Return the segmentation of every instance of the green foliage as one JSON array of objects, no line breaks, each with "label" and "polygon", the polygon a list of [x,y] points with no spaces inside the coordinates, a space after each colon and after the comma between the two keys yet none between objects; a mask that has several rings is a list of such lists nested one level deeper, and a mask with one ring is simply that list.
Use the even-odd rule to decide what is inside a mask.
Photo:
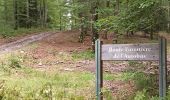
[{"label": "green foliage", "polygon": [[[160,1],[158,0],[122,0],[119,2],[116,0],[109,0],[111,1],[105,0],[71,0],[67,1],[63,0],[50,0],[46,1],[42,0],[29,0],[30,2],[25,1],[21,0],[14,1],[8,0],[1,0],[0,3],[0,11],[3,15],[0,15],[0,21],[5,25],[7,25],[14,29],[15,26],[20,27],[30,28],[33,27],[43,27],[48,26],[51,28],[63,30],[67,30],[76,28],[77,29],[81,27],[81,16],[85,17],[87,20],[88,24],[88,28],[90,28],[92,23],[93,23],[92,19],[92,15],[98,15],[99,19],[96,24],[98,30],[102,30],[105,29],[111,31],[113,31],[118,30],[122,32],[125,31],[146,31],[150,32],[153,31],[153,32],[157,31],[162,30],[166,27],[167,23],[167,18],[166,9],[163,8]],[[92,12],[97,4],[96,12]],[[48,13],[47,11],[48,8]]]},{"label": "green foliage", "polygon": [[151,97],[149,93],[148,93],[146,89],[141,90],[143,91],[137,91],[137,93],[135,95],[134,100],[160,100],[159,97],[155,96],[153,97],[152,95]]},{"label": "green foliage", "polygon": [[146,89],[141,90],[143,91],[139,91],[137,92],[135,98],[134,96],[134,100],[147,100],[148,98],[146,90],[147,91]]},{"label": "green foliage", "polygon": [[101,18],[97,23],[97,27],[98,25],[99,29],[115,30],[124,31],[143,31],[149,33],[155,32],[158,31],[163,30],[166,25],[166,21],[167,22],[165,11],[167,11],[161,7],[160,2],[161,1],[155,0],[133,0],[127,1],[123,0],[123,2],[119,5],[121,5],[120,9],[121,9],[118,15],[114,15],[108,16],[104,18]]},{"label": "green foliage", "polygon": [[148,75],[142,72],[126,71],[128,72],[125,72],[121,74],[116,78],[119,79],[120,79],[124,81],[134,81],[136,88],[137,92],[138,91],[135,97],[136,99],[134,100],[148,100],[148,98],[152,98],[151,97],[156,95],[158,94],[158,90],[157,77],[156,75]]},{"label": "green foliage", "polygon": [[169,85],[167,92],[167,100],[169,100],[170,96],[170,87]]},{"label": "green foliage", "polygon": [[144,74],[145,73],[137,73],[134,78],[135,83],[138,89],[140,90],[144,88],[148,89],[152,88],[153,84],[151,82],[153,81],[149,80],[152,78],[150,77],[149,76]]},{"label": "green foliage", "polygon": [[149,91],[154,91],[156,92],[152,92],[151,95],[153,95],[157,94],[158,90],[158,85],[156,79],[157,81],[157,76],[147,75],[141,72],[127,72],[129,73],[125,73],[123,74],[121,79],[126,81],[129,80],[133,80],[135,83],[138,90],[141,90],[145,88],[146,89]]},{"label": "green foliage", "polygon": [[118,22],[119,20],[117,16],[108,16],[110,17],[103,18],[99,20],[96,24],[96,26],[97,26],[99,30],[104,30],[113,31],[118,30],[119,26]]}]

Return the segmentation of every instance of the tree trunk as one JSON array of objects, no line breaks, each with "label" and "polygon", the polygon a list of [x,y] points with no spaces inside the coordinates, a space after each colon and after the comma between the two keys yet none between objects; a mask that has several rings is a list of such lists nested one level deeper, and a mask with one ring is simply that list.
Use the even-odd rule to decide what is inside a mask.
[{"label": "tree trunk", "polygon": [[37,0],[30,0],[28,1],[29,3],[29,17],[31,21],[30,20],[30,25],[33,26],[37,26],[38,14],[37,4]]},{"label": "tree trunk", "polygon": [[17,10],[18,6],[17,2],[18,4],[17,0],[13,0],[14,8],[14,30],[17,30],[18,28],[18,8]]},{"label": "tree trunk", "polygon": [[4,8],[5,20],[6,25],[8,21],[7,10],[7,2],[8,1],[4,0]]},{"label": "tree trunk", "polygon": [[98,13],[97,9],[98,9],[99,2],[97,2],[94,7],[92,7],[91,11],[92,9],[92,22],[93,20],[92,29],[92,50],[95,51],[95,42],[99,37],[98,31],[95,26],[95,23],[98,19]]},{"label": "tree trunk", "polygon": [[128,10],[129,8],[129,0],[126,1],[127,7]]},{"label": "tree trunk", "polygon": [[106,4],[106,8],[107,6],[109,9],[110,5],[110,0],[107,0]]},{"label": "tree trunk", "polygon": [[28,28],[32,27],[30,25],[29,12],[29,0],[27,0],[27,9],[26,13],[27,17],[27,23],[26,21],[27,25],[27,29]]},{"label": "tree trunk", "polygon": [[118,0],[116,0],[116,10],[115,15],[119,14],[120,5],[120,1]]},{"label": "tree trunk", "polygon": [[[106,28],[104,31],[104,36],[103,37],[104,39],[108,39],[107,36],[108,30]],[[107,0],[106,5],[107,8],[111,7],[110,6],[110,0]]]},{"label": "tree trunk", "polygon": [[60,32],[62,29],[62,16],[61,7],[60,9],[60,13],[59,11],[60,16],[59,14],[60,20]]},{"label": "tree trunk", "polygon": [[46,0],[43,0],[43,26],[46,27],[47,17],[47,7]]},{"label": "tree trunk", "polygon": [[150,39],[153,40],[153,31],[151,29],[150,35]]},{"label": "tree trunk", "polygon": [[78,15],[80,19],[80,25],[81,23],[80,27],[80,31],[79,42],[82,43],[84,39],[83,26],[83,13],[80,12]]},{"label": "tree trunk", "polygon": [[40,0],[39,9],[39,16],[40,22],[39,23],[42,28],[43,28],[43,21],[42,12],[43,14],[42,5],[42,0]]}]

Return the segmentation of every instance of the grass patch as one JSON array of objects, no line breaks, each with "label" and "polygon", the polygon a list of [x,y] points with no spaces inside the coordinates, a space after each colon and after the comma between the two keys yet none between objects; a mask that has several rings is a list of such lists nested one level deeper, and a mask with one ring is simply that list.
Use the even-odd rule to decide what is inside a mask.
[{"label": "grass patch", "polygon": [[112,81],[110,80],[115,80],[115,78],[116,78],[114,74],[106,73],[104,73],[104,75],[103,79],[105,80]]},{"label": "grass patch", "polygon": [[1,76],[0,80],[1,82],[2,87],[0,89],[0,96],[2,100],[5,99],[23,99],[21,98],[28,99],[37,99],[46,100],[52,98],[56,100],[59,100],[64,99],[69,100],[73,99],[76,100],[81,98],[84,99],[88,98],[86,99],[94,98],[94,89],[95,91],[93,79],[94,81],[94,75],[90,74],[92,73],[82,72],[84,73],[76,72],[64,72],[66,73],[59,72],[53,73],[53,74],[41,72],[26,68],[22,68],[24,69],[17,70],[17,73],[14,73],[9,76]]},{"label": "grass patch", "polygon": [[33,69],[35,68],[27,67],[23,66],[23,64],[20,60],[21,57],[22,59],[22,55],[9,55],[3,60],[3,62],[1,58],[0,71],[0,99],[3,100],[21,100],[19,99],[33,100],[37,99],[38,100],[52,100],[50,99],[57,100],[80,100],[95,99],[95,75],[91,73],[87,72],[83,72],[75,71],[74,72],[68,71],[59,71],[55,70],[49,73],[50,72],[41,71]]},{"label": "grass patch", "polygon": [[93,52],[89,50],[87,51],[80,52],[78,53],[76,52],[72,53],[72,56],[73,60],[89,60],[94,59],[95,55],[94,52]]},{"label": "grass patch", "polygon": [[134,80],[137,74],[138,73],[130,72],[126,72],[121,74],[116,78],[121,80],[124,81]]}]

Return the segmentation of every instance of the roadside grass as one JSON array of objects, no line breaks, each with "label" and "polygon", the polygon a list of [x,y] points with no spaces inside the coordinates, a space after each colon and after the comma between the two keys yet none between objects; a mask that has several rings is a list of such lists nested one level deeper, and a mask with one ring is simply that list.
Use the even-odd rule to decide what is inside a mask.
[{"label": "roadside grass", "polygon": [[54,72],[50,73],[44,71],[40,71],[35,69],[30,66],[23,66],[22,61],[20,61],[20,55],[7,55],[9,56],[5,56],[5,60],[1,59],[0,70],[0,96],[1,100],[11,99],[15,100],[22,99],[28,99],[26,100],[34,99],[45,100],[49,99],[60,100],[64,99],[65,100],[80,100],[95,99],[95,86],[94,82],[95,78],[93,74],[88,72],[84,72],[74,71],[75,72],[69,71],[64,71],[54,70]]}]

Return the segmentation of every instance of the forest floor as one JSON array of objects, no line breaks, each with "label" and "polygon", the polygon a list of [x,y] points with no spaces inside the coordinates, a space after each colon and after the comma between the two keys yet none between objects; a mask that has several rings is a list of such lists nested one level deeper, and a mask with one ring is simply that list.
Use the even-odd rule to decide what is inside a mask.
[{"label": "forest floor", "polygon": [[[1,57],[1,61],[3,62],[7,55],[8,56],[12,57],[12,59],[17,57],[19,63],[23,66],[27,66],[32,69],[45,73],[78,73],[77,77],[82,76],[79,73],[81,74],[86,73],[90,74],[90,76],[83,76],[86,78],[82,80],[90,80],[90,82],[87,87],[91,88],[91,90],[90,91],[83,88],[83,91],[73,90],[80,95],[78,92],[82,93],[84,97],[85,96],[90,96],[87,98],[93,99],[95,98],[94,94],[95,90],[95,67],[94,54],[90,51],[91,45],[91,40],[90,36],[86,36],[84,43],[78,43],[78,40],[79,32],[75,31],[68,31],[66,32],[47,33],[47,35],[40,35],[41,38],[33,38],[37,36],[30,36],[33,37],[27,36],[23,38],[19,38],[18,42],[12,42],[8,44],[2,40],[2,44],[6,44],[1,47],[0,48],[2,52],[4,50],[8,52],[8,48],[15,48],[11,50],[9,50],[11,52],[4,53]],[[105,90],[103,90],[104,92],[104,97],[107,99],[110,92],[113,96],[115,100],[127,100],[127,96],[128,97],[135,95],[136,89],[136,87],[134,81],[130,78],[134,77],[134,73],[128,73],[127,70],[132,69],[132,65],[136,65],[136,68],[140,67],[142,62],[137,63],[135,62],[128,62],[124,61],[122,62],[104,62],[104,86]],[[118,40],[119,43],[134,43],[138,42],[142,43],[147,42],[157,42],[155,41],[150,41],[150,40],[146,38],[136,37],[131,37],[124,39],[123,40],[124,36],[120,41]],[[146,62],[144,66],[142,69],[147,72],[154,72],[156,71],[151,68],[146,68],[149,66],[153,66],[158,63],[153,61],[150,65],[150,62]],[[25,74],[21,71],[22,72],[18,71],[14,72],[16,76],[20,76],[25,77]],[[73,77],[76,77],[71,74],[68,80],[72,80]],[[169,50],[170,46],[170,44],[168,44],[168,54],[170,54]],[[107,43],[112,42],[109,40],[103,42]],[[80,82],[81,84],[76,83],[79,85],[83,84]],[[28,39],[33,39],[34,41],[30,40]],[[89,91],[92,94],[88,94]],[[20,43],[22,42],[27,42],[25,43]],[[140,39],[141,41],[138,40]],[[21,46],[16,46],[19,45]],[[169,60],[169,55],[168,58]]]}]

